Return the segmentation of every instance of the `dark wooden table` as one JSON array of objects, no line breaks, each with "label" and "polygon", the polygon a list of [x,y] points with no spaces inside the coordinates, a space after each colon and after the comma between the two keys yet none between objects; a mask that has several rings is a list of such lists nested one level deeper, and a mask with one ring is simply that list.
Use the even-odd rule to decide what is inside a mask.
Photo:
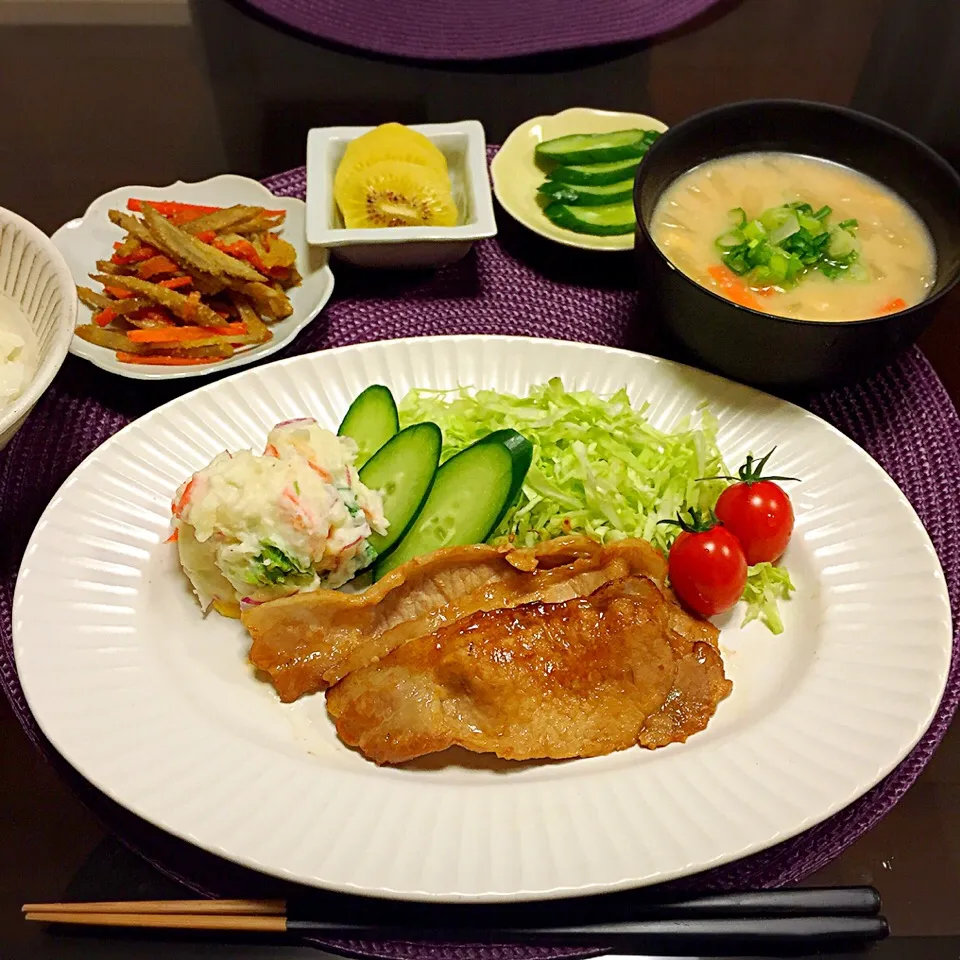
[{"label": "dark wooden table", "polygon": [[[712,104],[755,96],[793,96],[852,104],[903,126],[932,143],[956,165],[960,162],[960,67],[960,4],[931,0],[753,0],[723,3],[698,21],[648,45],[469,67],[402,64],[317,45],[257,23],[223,0],[193,0],[194,27],[0,27],[0,56],[23,67],[15,81],[12,70],[0,78],[0,129],[14,130],[0,148],[0,201],[50,229],[79,212],[99,192],[125,182],[161,182],[205,176],[224,168],[258,176],[303,163],[304,134],[312,124],[481,118],[493,143],[528,116],[578,104],[646,111],[671,122]],[[187,957],[186,947],[159,941],[53,937],[19,919],[19,904],[27,899],[168,897],[178,889],[116,842],[66,788],[31,746],[4,702],[0,704],[0,957]],[[885,947],[883,956],[957,956],[960,933],[960,731],[956,725],[920,779],[888,817],[809,883],[873,883],[881,890],[895,935],[925,939]],[[107,81],[117,84],[114,105],[142,103],[123,81],[155,74],[159,68],[178,78],[185,95],[151,105],[152,122],[145,126],[118,108],[111,113],[110,136],[92,151],[82,136],[101,123],[95,95]],[[956,402],[960,402],[960,293],[946,304],[921,343]],[[20,108],[44,83],[64,94],[45,105],[44,135]],[[216,955],[296,958],[298,951],[241,951],[229,947]],[[43,160],[46,143],[57,143],[68,169]],[[47,178],[25,173],[33,149]]]}]

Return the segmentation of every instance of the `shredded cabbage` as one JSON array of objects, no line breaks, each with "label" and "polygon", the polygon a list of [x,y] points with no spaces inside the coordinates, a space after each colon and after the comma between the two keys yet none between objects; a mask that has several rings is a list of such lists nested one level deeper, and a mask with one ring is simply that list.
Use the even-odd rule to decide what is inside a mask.
[{"label": "shredded cabbage", "polygon": [[[717,420],[704,405],[668,434],[653,427],[645,416],[650,404],[634,409],[624,388],[607,399],[588,391],[567,391],[558,377],[533,388],[525,398],[489,390],[411,390],[399,405],[401,427],[428,420],[440,426],[443,436],[442,462],[491,431],[510,427],[524,434],[534,445],[533,460],[520,496],[491,537],[491,542],[511,541],[526,547],[564,534],[581,533],[604,542],[640,536],[666,552],[676,535],[675,528],[657,525],[660,520],[674,518],[681,508],[712,509],[727,483],[723,480],[698,482],[699,478],[729,474],[716,443]],[[745,623],[758,618],[777,634],[782,630],[776,599],[786,599],[793,588],[785,569],[762,563],[751,569],[744,598],[749,604]]]},{"label": "shredded cabbage", "polygon": [[759,619],[775,634],[780,634],[784,629],[778,606],[778,600],[788,600],[795,589],[788,572],[785,568],[765,562],[749,568],[749,575],[742,599],[747,605],[747,612],[741,625],[745,625],[754,620]]}]

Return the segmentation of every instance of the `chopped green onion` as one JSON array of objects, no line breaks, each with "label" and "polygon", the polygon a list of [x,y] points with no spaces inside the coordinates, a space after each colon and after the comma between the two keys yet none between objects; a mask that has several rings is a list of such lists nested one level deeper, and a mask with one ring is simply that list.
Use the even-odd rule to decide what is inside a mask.
[{"label": "chopped green onion", "polygon": [[[745,210],[738,207],[730,211],[732,228],[717,238],[716,245],[721,252],[722,262],[735,274],[746,278],[749,284],[755,286],[775,286],[783,290],[791,289],[810,271],[817,270],[832,280],[846,274],[859,258],[860,246],[856,238],[857,219],[845,219],[832,229],[826,221],[833,209],[825,205],[815,212],[809,203],[797,201],[766,209],[756,219],[749,219]],[[862,271],[855,271],[855,275],[862,279]]]}]

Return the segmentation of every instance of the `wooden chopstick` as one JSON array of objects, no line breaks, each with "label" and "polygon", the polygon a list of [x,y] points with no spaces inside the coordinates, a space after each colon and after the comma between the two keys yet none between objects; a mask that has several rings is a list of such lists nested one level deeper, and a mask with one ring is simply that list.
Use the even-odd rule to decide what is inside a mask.
[{"label": "wooden chopstick", "polygon": [[121,912],[115,913],[93,912],[50,911],[46,912],[25,912],[25,919],[29,921],[115,927],[238,931],[257,932],[287,932],[287,918],[283,916],[264,915],[208,914],[136,913]]},{"label": "wooden chopstick", "polygon": [[170,915],[267,916],[285,916],[287,903],[283,900],[203,899],[185,900],[112,901],[63,903],[29,903],[22,906],[22,912],[26,914],[75,913],[104,914]]}]

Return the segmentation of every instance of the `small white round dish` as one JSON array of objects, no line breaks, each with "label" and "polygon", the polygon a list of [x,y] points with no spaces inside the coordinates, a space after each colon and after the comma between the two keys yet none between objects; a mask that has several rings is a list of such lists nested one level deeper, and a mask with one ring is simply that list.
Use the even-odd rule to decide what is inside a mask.
[{"label": "small white round dish", "polygon": [[544,215],[538,188],[547,177],[535,158],[535,148],[540,142],[572,134],[606,133],[618,130],[636,128],[663,132],[668,128],[663,122],[647,115],[574,107],[553,115],[538,116],[520,125],[511,132],[492,161],[491,170],[494,194],[506,212],[523,225],[541,236],[567,246],[583,249],[603,251],[619,251],[633,249],[635,233],[613,236],[596,236],[577,233],[556,225]]},{"label": "small white round dish", "polygon": [[[434,901],[509,901],[587,894],[650,884],[697,872],[770,847],[827,818],[870,789],[908,754],[935,716],[950,666],[952,628],[944,575],[928,536],[906,498],[877,464],[841,432],[797,406],[690,367],[631,352],[569,342],[486,336],[462,336],[371,343],[297,357],[213,382],[142,417],[101,445],[67,480],[43,515],[28,545],[17,582],[12,615],[16,664],[29,706],[50,743],[89,781],[139,816],[201,847],[253,868],[310,885],[361,894]],[[221,451],[259,446],[276,421],[310,415],[334,430],[353,398],[371,383],[384,383],[399,397],[412,387],[449,388],[459,385],[523,393],[555,376],[575,388],[608,395],[624,386],[656,427],[669,428],[704,402],[719,419],[718,442],[728,465],[777,445],[777,472],[803,478],[791,491],[798,522],[785,559],[798,592],[782,609],[785,631],[776,637],[757,622],[741,627],[742,610],[723,618],[720,646],[733,689],[706,730],[682,744],[568,762],[517,763],[453,751],[395,768],[376,766],[338,740],[319,693],[284,706],[247,661],[250,639],[238,621],[202,616],[168,538],[171,500],[179,483]]]},{"label": "small white round dish", "polygon": [[[290,317],[271,325],[272,340],[240,352],[222,362],[186,367],[135,365],[118,361],[114,352],[73,336],[69,351],[110,372],[133,379],[152,380],[201,377],[248,365],[276,353],[294,339],[320,312],[332,295],[334,282],[326,251],[307,245],[305,233],[306,205],[300,199],[276,196],[256,180],[228,174],[193,183],[177,182],[164,187],[126,186],[102,195],[90,204],[83,216],[66,223],[53,234],[52,241],[63,256],[77,285],[90,285],[89,273],[96,273],[95,261],[110,257],[113,242],[123,238],[123,231],[108,220],[109,209],[125,209],[129,198],[168,200],[222,206],[237,204],[263,205],[287,212],[281,235],[296,248],[298,269],[302,276],[302,284],[287,292],[294,309]],[[86,322],[87,307],[79,305],[81,322]]]},{"label": "small white round dish", "polygon": [[53,243],[38,227],[11,211],[0,208],[0,299],[0,313],[18,328],[13,330],[26,341],[23,351],[25,361],[33,368],[29,380],[18,397],[0,411],[0,449],[6,446],[23,423],[62,366],[72,337],[76,319],[76,295],[69,268]]}]

